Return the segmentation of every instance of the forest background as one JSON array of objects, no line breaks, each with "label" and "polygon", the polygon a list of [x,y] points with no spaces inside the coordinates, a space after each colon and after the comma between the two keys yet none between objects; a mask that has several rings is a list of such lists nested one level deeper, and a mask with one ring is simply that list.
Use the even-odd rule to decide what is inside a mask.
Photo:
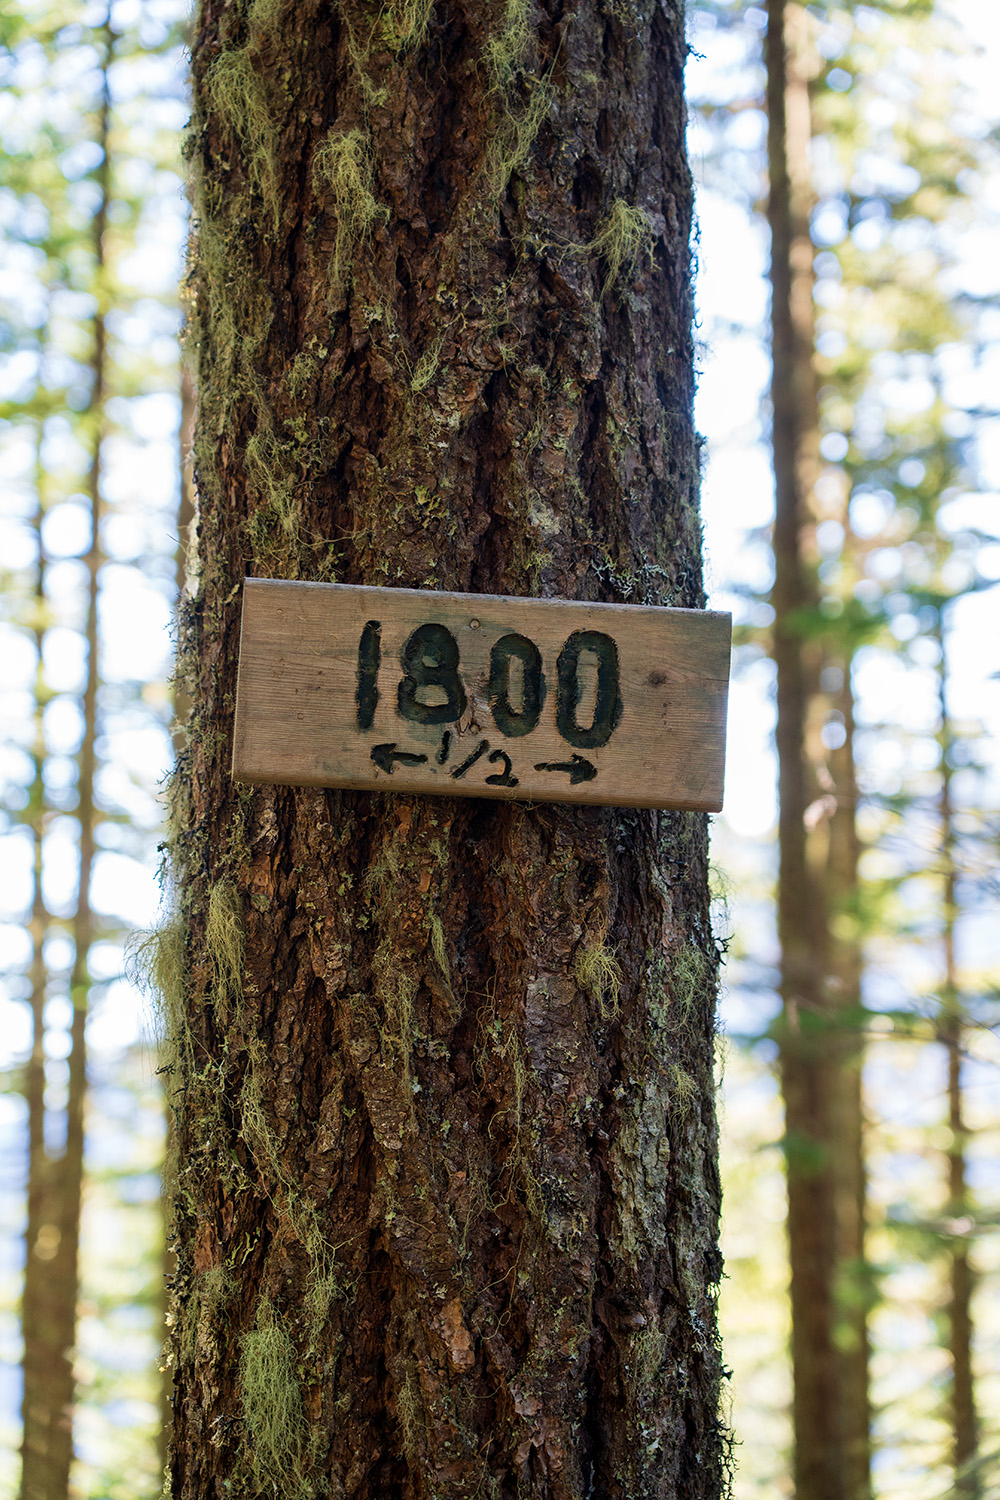
[{"label": "forest background", "polygon": [[[805,810],[814,832],[834,823],[845,745],[858,786],[856,879],[831,912],[838,939],[858,954],[861,1001],[842,1017],[863,1053],[867,1235],[852,1284],[872,1349],[873,1493],[882,1500],[1000,1492],[1000,1105],[997,1086],[997,839],[1000,634],[997,629],[1000,342],[1000,115],[992,82],[1000,65],[1000,22],[972,3],[830,3],[794,9],[812,110],[809,149],[818,455],[803,539],[817,596],[799,634],[823,645],[811,730],[819,793]],[[158,785],[170,761],[175,707],[169,685],[169,629],[191,500],[185,457],[193,396],[181,376],[179,285],[187,223],[179,145],[186,116],[182,6],[175,0],[21,0],[0,18],[2,277],[0,408],[3,741],[0,876],[0,1495],[19,1493],[23,1369],[39,1380],[19,1333],[21,1301],[54,1285],[77,1311],[74,1494],[134,1500],[160,1492],[164,1374],[159,1368],[164,1257],[159,1171],[166,1125],[153,1045],[155,1007],[128,958],[130,934],[157,921]],[[728,949],[720,1057],[725,1188],[723,1328],[732,1379],[738,1497],[792,1494],[788,1284],[780,1049],[781,981],[774,892],[777,875],[773,576],[764,9],[721,0],[690,4],[691,153],[699,191],[700,427],[708,442],[703,506],[712,607],[733,609],[738,628],[725,812],[714,827],[719,943]],[[975,1452],[954,1473],[955,1265],[970,1270]],[[80,1224],[79,1286],[68,1253]]]}]

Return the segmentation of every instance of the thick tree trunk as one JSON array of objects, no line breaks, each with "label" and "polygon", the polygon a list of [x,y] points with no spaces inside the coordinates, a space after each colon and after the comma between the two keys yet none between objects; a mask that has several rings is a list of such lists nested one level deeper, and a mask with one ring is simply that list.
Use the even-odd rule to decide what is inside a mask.
[{"label": "thick tree trunk", "polygon": [[777,670],[777,747],[779,774],[779,854],[778,909],[783,1015],[780,1031],[780,1068],[785,1111],[793,1381],[794,1472],[797,1500],[865,1500],[870,1488],[867,1313],[864,1266],[865,1181],[863,1160],[860,1031],[860,951],[856,940],[833,937],[838,913],[849,924],[857,880],[856,791],[852,753],[853,712],[849,653],[826,650],[826,664],[842,676],[836,700],[847,738],[838,751],[828,754],[821,735],[828,702],[820,687],[825,648],[820,638],[813,493],[819,470],[819,409],[814,363],[813,254],[809,223],[813,200],[809,155],[811,128],[805,9],[797,4],[769,0],[767,39],[767,91],[771,237],[773,454],[776,496],[773,654]]},{"label": "thick tree trunk", "polygon": [[724,1481],[714,1297],[719,1272],[712,1041],[716,956],[709,925],[704,817],[236,786],[227,775],[242,577],[247,574],[701,606],[688,249],[691,189],[684,156],[683,17],[673,0],[637,8],[402,3],[381,7],[204,1],[194,42],[196,248],[191,286],[199,375],[199,561],[182,643],[194,710],[172,805],[180,914],[162,941],[177,1126],[176,1386],[172,1478],[174,1499],[273,1492],[358,1497],[718,1497]]}]

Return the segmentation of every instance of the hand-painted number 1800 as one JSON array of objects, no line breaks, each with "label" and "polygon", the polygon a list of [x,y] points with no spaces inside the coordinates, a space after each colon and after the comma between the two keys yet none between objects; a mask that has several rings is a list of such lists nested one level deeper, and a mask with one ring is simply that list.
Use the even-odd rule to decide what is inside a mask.
[{"label": "hand-painted number 1800", "polygon": [[[611,635],[590,629],[571,632],[560,650],[556,664],[556,726],[561,737],[577,750],[605,746],[622,717],[618,648]],[[403,719],[422,725],[450,724],[460,719],[467,706],[467,696],[460,672],[459,644],[450,630],[440,623],[424,623],[412,631],[399,653],[402,672],[397,689],[397,710]],[[490,655],[487,700],[496,727],[502,735],[514,738],[530,734],[538,725],[548,689],[541,654],[535,643],[523,634],[507,633],[493,645]],[[359,639],[356,695],[357,723],[361,729],[371,729],[379,699],[378,678],[381,662],[381,621],[367,621]],[[596,660],[596,694],[590,724],[581,726],[578,718],[583,692],[581,658],[586,651]]]}]

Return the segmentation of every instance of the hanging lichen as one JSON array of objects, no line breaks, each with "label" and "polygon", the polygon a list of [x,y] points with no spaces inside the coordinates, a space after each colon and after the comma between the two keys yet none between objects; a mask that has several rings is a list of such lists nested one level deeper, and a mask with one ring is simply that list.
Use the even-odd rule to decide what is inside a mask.
[{"label": "hanging lichen", "polygon": [[489,193],[498,200],[505,193],[512,176],[522,171],[530,159],[532,148],[551,106],[553,96],[552,79],[553,62],[541,77],[531,76],[523,66],[532,38],[530,0],[506,0],[502,25],[485,43],[483,54],[490,95],[494,102],[496,123],[485,154],[484,171]]},{"label": "hanging lichen", "polygon": [[303,1488],[300,1461],[305,1430],[301,1390],[297,1374],[295,1349],[287,1329],[280,1323],[270,1302],[265,1298],[259,1303],[255,1328],[242,1338],[239,1386],[244,1417],[253,1446],[253,1467],[263,1480],[280,1486],[284,1496]]},{"label": "hanging lichen", "polygon": [[391,0],[384,8],[381,20],[381,32],[385,41],[397,54],[417,48],[425,41],[430,21],[436,0]]},{"label": "hanging lichen", "polygon": [[271,110],[264,70],[252,60],[246,48],[222,51],[207,74],[206,89],[209,107],[217,111],[241,144],[246,169],[253,185],[269,209],[276,230],[280,215],[275,158],[277,143],[277,128]]},{"label": "hanging lichen", "polygon": [[313,161],[313,182],[318,193],[322,194],[324,188],[332,194],[336,224],[334,252],[329,271],[331,288],[339,291],[343,288],[356,255],[363,250],[376,223],[388,218],[388,211],[375,197],[372,188],[373,174],[368,133],[357,128],[350,132],[332,131],[316,150]]},{"label": "hanging lichen", "polygon": [[621,987],[624,981],[622,970],[614,951],[608,947],[604,936],[579,947],[574,962],[574,973],[582,989],[593,996],[597,1002],[602,1019],[612,1018],[618,1014]]},{"label": "hanging lichen", "polygon": [[[137,934],[130,943],[128,957],[130,977],[155,1000],[158,1037],[163,1047],[169,1048],[183,1027],[186,983],[186,967],[183,929],[176,917],[172,915],[160,926],[145,934]],[[162,1065],[170,1067],[180,1060],[165,1054]]]},{"label": "hanging lichen", "polygon": [[504,19],[502,27],[487,39],[484,49],[484,56],[492,85],[496,90],[507,91],[514,81],[515,75],[531,39],[530,18],[530,0],[505,0]]},{"label": "hanging lichen", "polygon": [[640,260],[647,256],[651,263],[657,233],[649,214],[644,209],[628,203],[625,199],[617,198],[601,220],[593,237],[584,244],[573,247],[573,253],[597,258],[604,261],[606,272],[602,288],[602,299],[612,288],[626,285],[634,280]]},{"label": "hanging lichen", "polygon": [[683,1031],[690,1034],[697,1024],[697,1008],[704,1007],[706,993],[711,993],[714,981],[713,965],[703,951],[690,942],[681,947],[673,958],[670,970],[670,979],[679,1023]]},{"label": "hanging lichen", "polygon": [[217,1006],[224,1014],[242,993],[242,976],[244,949],[244,934],[240,899],[232,881],[220,880],[213,885],[210,892],[205,929],[206,949],[214,970],[214,996]]},{"label": "hanging lichen", "polygon": [[486,178],[491,193],[498,198],[505,192],[512,176],[522,171],[529,159],[541,126],[551,107],[552,91],[550,77],[531,80],[526,86],[527,98],[521,107],[511,106],[503,116],[488,149],[486,160]]}]

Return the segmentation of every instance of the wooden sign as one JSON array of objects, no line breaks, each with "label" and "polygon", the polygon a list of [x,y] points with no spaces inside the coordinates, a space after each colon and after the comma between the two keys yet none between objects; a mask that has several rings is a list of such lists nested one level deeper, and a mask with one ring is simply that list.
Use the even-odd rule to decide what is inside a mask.
[{"label": "wooden sign", "polygon": [[232,774],[242,781],[631,806],[720,810],[722,801],[731,616],[679,609],[249,579],[245,580]]}]

